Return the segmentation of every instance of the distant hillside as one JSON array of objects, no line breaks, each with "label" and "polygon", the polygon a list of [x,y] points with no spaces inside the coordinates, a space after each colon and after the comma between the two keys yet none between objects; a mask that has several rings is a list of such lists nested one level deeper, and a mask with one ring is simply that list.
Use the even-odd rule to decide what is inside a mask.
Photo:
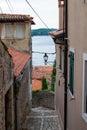
[{"label": "distant hillside", "polygon": [[39,29],[33,29],[31,32],[32,36],[36,36],[45,35],[49,35],[49,32],[52,31],[56,30],[58,29],[49,28],[51,29],[41,28]]}]

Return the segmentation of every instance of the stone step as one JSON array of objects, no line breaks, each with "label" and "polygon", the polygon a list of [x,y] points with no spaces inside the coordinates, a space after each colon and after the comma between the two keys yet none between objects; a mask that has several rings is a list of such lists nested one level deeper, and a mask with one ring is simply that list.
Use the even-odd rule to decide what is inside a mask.
[{"label": "stone step", "polygon": [[60,127],[58,117],[58,115],[57,115],[55,110],[50,110],[46,108],[38,107],[40,108],[33,108],[31,112],[27,117],[25,122],[23,126],[23,129],[21,130],[61,130]]}]

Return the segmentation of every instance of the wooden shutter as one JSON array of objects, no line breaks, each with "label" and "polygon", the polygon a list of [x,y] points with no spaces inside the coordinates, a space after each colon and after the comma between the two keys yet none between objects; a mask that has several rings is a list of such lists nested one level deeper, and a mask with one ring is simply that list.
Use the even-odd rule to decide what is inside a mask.
[{"label": "wooden shutter", "polygon": [[16,27],[16,38],[23,39],[24,39],[25,35],[25,28],[24,24],[17,24]]},{"label": "wooden shutter", "polygon": [[70,52],[70,90],[73,96],[74,92],[74,52]]},{"label": "wooden shutter", "polygon": [[6,38],[13,38],[14,36],[14,25],[12,24],[6,24]]},{"label": "wooden shutter", "polygon": [[60,68],[62,71],[62,47],[60,47]]}]

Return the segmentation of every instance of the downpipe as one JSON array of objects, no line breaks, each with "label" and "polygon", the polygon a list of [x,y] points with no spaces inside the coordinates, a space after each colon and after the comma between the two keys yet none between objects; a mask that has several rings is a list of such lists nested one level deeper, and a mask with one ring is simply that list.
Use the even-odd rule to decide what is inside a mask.
[{"label": "downpipe", "polygon": [[64,50],[64,76],[65,80],[64,93],[64,130],[67,130],[67,92],[68,78],[68,0],[64,0],[64,11],[63,16],[64,14],[63,18],[64,16],[64,26],[63,24],[65,33],[64,40],[65,45]]}]

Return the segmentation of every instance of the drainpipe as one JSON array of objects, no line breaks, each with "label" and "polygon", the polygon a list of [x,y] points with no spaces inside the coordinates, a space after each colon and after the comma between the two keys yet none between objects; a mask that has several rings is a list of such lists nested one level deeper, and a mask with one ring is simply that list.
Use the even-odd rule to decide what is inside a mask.
[{"label": "drainpipe", "polygon": [[65,34],[64,41],[65,45],[64,54],[64,76],[65,80],[64,93],[64,130],[67,130],[67,90],[68,78],[67,80],[68,74],[68,40],[67,42],[68,38],[68,27],[67,29],[68,25],[68,0],[64,0],[64,17],[63,15],[64,19],[64,28]]},{"label": "drainpipe", "polygon": [[14,98],[15,109],[14,107],[15,111],[15,130],[18,130],[18,125],[17,112],[17,97],[15,93],[16,82],[16,78],[14,76],[14,96],[15,100]]}]

